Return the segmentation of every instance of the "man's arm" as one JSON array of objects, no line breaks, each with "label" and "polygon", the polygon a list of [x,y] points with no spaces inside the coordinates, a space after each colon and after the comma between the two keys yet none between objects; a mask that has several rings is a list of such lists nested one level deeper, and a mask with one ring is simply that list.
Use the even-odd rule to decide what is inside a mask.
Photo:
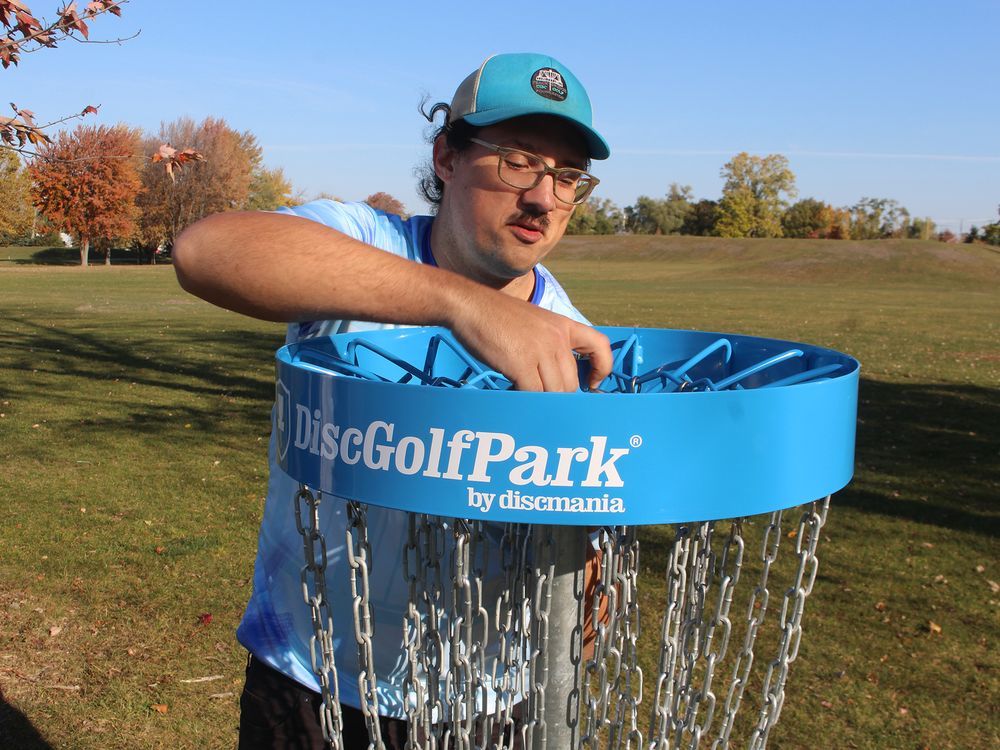
[{"label": "man's arm", "polygon": [[367,245],[322,224],[301,217],[261,212],[231,212],[210,216],[189,227],[176,239],[173,250],[174,266],[182,288],[214,304],[261,319],[282,322],[334,319],[351,319],[447,327],[476,356],[511,379],[520,390],[574,391],[578,383],[574,350],[591,358],[590,386],[596,386],[611,370],[612,358],[607,338],[592,328],[514,298],[446,270],[412,262]]}]

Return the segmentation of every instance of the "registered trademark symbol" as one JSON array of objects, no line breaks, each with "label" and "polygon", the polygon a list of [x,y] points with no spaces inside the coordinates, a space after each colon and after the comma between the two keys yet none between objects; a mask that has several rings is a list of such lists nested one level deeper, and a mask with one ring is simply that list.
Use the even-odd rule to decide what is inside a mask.
[{"label": "registered trademark symbol", "polygon": [[629,443],[632,448],[637,448],[641,446],[643,442],[642,437],[638,435],[634,435],[629,438]]}]

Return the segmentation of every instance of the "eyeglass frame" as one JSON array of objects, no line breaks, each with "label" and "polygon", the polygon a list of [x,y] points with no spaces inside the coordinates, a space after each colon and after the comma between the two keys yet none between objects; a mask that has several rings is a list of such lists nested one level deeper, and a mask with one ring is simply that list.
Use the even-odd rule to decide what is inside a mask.
[{"label": "eyeglass frame", "polygon": [[[468,141],[486,148],[498,155],[497,170],[498,178],[507,185],[519,190],[530,190],[538,186],[547,175],[552,174],[554,178],[553,189],[553,194],[556,199],[565,204],[574,206],[581,205],[587,201],[600,181],[597,177],[581,169],[569,167],[549,167],[541,156],[521,149],[499,146],[471,136]],[[502,166],[505,155],[511,153],[522,154],[540,162],[542,166],[542,171],[536,173],[537,177],[532,185],[525,187],[511,184],[502,176]],[[588,189],[580,199],[573,201],[568,201],[558,195],[555,188],[560,175],[567,172],[571,172],[586,176],[590,181]]]}]

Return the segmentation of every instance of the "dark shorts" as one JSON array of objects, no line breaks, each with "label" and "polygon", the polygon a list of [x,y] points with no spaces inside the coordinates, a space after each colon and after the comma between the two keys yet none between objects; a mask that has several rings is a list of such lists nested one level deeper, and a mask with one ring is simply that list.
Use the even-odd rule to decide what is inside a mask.
[{"label": "dark shorts", "polygon": [[[306,688],[251,656],[248,661],[245,686],[240,701],[239,750],[322,750],[326,749],[319,718],[321,695]],[[341,704],[343,725],[342,744],[344,750],[369,747],[368,732],[363,713],[358,709]],[[383,739],[387,750],[402,750],[406,739],[406,722],[397,719],[381,718],[380,725]]]}]

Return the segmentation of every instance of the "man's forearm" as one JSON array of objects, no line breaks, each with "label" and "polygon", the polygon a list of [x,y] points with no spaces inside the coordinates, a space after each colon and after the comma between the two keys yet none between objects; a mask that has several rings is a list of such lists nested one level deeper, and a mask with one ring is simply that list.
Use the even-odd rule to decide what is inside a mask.
[{"label": "man's forearm", "polygon": [[298,217],[261,212],[233,212],[210,216],[186,229],[176,240],[173,255],[178,279],[185,290],[221,307],[262,319],[286,323],[302,320],[353,319],[414,324],[448,325],[450,309],[462,299],[480,292],[479,285],[450,272],[411,262],[367,245],[319,223]]}]

